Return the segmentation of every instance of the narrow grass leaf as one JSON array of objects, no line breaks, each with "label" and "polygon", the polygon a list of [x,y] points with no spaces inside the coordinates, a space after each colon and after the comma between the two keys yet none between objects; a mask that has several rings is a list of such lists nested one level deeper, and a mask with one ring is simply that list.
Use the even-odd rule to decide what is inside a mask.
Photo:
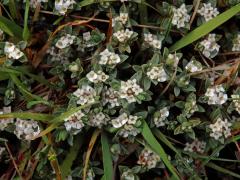
[{"label": "narrow grass leaf", "polygon": [[194,42],[202,37],[206,35],[213,30],[218,27],[225,22],[231,18],[239,12],[240,12],[240,4],[237,4],[237,5],[233,7],[222,13],[216,17],[205,23],[199,27],[192,31],[186,35],[181,39],[174,44],[174,45],[170,47],[170,51],[173,52],[178,50]]},{"label": "narrow grass leaf", "polygon": [[163,148],[158,142],[153,135],[150,129],[145,121],[144,122],[143,127],[142,134],[145,140],[149,145],[152,149],[154,151],[159,155],[163,162],[176,179],[180,180],[179,176],[177,175],[176,170],[171,164],[171,163],[168,159],[168,157]]},{"label": "narrow grass leaf", "polygon": [[89,143],[88,148],[85,159],[84,163],[83,174],[83,180],[86,180],[87,176],[87,173],[89,161],[92,150],[97,139],[101,131],[98,129],[96,129],[93,134]]},{"label": "narrow grass leaf", "polygon": [[18,112],[20,113],[15,112],[14,113],[0,114],[0,121],[4,121],[4,119],[11,118],[17,118],[26,119],[30,119],[46,122],[50,121],[54,116],[52,115],[39,113],[23,112]]},{"label": "narrow grass leaf", "polygon": [[102,131],[101,140],[102,147],[103,159],[104,175],[104,179],[107,180],[113,180],[113,171],[114,173],[112,159],[109,145],[107,137],[105,133],[103,132]]},{"label": "narrow grass leaf", "polygon": [[24,25],[23,34],[22,35],[24,40],[27,41],[28,40],[30,36],[30,32],[28,26],[28,21],[29,11],[30,5],[29,0],[26,0],[25,12],[24,17]]},{"label": "narrow grass leaf", "polygon": [[0,28],[9,35],[12,36],[19,38],[17,39],[22,39],[22,35],[23,31],[22,27],[21,27],[14,22],[2,16],[0,16]]},{"label": "narrow grass leaf", "polygon": [[65,179],[69,174],[70,176],[71,170],[71,168],[75,159],[77,158],[78,153],[83,141],[81,140],[83,140],[83,136],[79,135],[75,136],[73,143],[73,146],[70,147],[70,149],[61,165],[60,164],[60,168],[62,173],[62,177]]},{"label": "narrow grass leaf", "polygon": [[17,11],[16,4],[15,0],[9,0],[8,4],[11,15],[15,20],[17,17]]},{"label": "narrow grass leaf", "polygon": [[211,168],[217,171],[231,176],[236,178],[240,179],[240,174],[235,173],[229,170],[219,166],[211,162],[210,161],[207,165],[206,163],[206,166]]},{"label": "narrow grass leaf", "polygon": [[22,83],[15,74],[11,73],[9,73],[9,75],[11,79],[18,88],[19,90],[26,99],[26,101],[38,100],[39,101],[45,101],[42,98],[36,95],[30,93],[27,89],[23,83],[22,85]]}]

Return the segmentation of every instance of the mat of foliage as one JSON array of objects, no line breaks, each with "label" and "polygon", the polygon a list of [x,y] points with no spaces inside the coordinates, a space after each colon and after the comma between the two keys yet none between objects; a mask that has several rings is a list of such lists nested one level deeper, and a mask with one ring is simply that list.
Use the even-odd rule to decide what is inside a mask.
[{"label": "mat of foliage", "polygon": [[108,180],[171,179],[240,179],[240,86],[239,68],[240,64],[240,0],[234,0],[115,0],[1,0],[0,5],[0,174],[1,179],[42,179],[46,180],[77,179],[89,180],[96,179]]}]

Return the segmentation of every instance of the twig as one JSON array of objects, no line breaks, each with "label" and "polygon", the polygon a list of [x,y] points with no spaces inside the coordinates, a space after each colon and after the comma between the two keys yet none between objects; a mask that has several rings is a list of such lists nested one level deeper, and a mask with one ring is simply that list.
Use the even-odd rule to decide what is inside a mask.
[{"label": "twig", "polygon": [[191,25],[193,22],[195,18],[197,11],[199,7],[200,3],[201,0],[197,0],[194,10],[194,12],[193,12],[189,25],[190,23],[190,28],[191,26]]},{"label": "twig", "polygon": [[23,178],[18,168],[13,156],[9,147],[7,144],[7,142],[5,142],[5,146],[9,154],[11,159],[16,171],[18,174],[21,180],[23,180]]}]

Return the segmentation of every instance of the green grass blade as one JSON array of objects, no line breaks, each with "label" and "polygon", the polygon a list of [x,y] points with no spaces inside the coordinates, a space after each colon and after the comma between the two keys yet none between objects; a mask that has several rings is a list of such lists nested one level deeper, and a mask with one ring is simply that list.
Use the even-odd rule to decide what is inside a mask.
[{"label": "green grass blade", "polygon": [[192,43],[202,37],[206,35],[213,30],[218,27],[225,22],[231,18],[239,12],[240,12],[240,4],[237,4],[237,5],[233,7],[222,13],[216,17],[205,23],[199,27],[189,33],[181,39],[174,44],[174,45],[170,47],[170,51],[173,52],[178,50]]},{"label": "green grass blade", "polygon": [[62,177],[65,179],[69,174],[70,176],[71,170],[71,168],[75,159],[77,158],[78,153],[83,141],[82,142],[83,138],[83,137],[79,135],[78,135],[74,137],[73,145],[70,149],[64,160],[60,166],[61,171],[62,173]]},{"label": "green grass blade", "polygon": [[20,39],[22,39],[23,30],[22,27],[19,26],[14,22],[2,16],[0,16],[0,28],[9,35],[12,36],[14,36]]},{"label": "green grass blade", "polygon": [[9,0],[8,4],[11,15],[15,20],[17,17],[17,13],[16,4],[15,0]]},{"label": "green grass blade", "polygon": [[213,169],[217,171],[231,176],[236,178],[240,179],[240,175],[231,171],[221,167],[213,163],[209,162],[206,166]]},{"label": "green grass blade", "polygon": [[30,93],[27,89],[23,83],[22,85],[22,83],[15,74],[11,73],[9,73],[9,75],[11,79],[18,88],[19,90],[26,99],[26,101],[38,100],[39,101],[45,101],[42,98],[36,95]]},{"label": "green grass blade", "polygon": [[30,36],[30,32],[28,28],[28,21],[29,11],[30,5],[29,0],[26,0],[25,12],[24,19],[24,25],[23,34],[22,35],[24,40],[27,41],[28,40]]},{"label": "green grass blade", "polygon": [[15,113],[15,112],[13,113],[1,114],[0,115],[0,121],[4,121],[4,119],[11,118],[17,118],[26,119],[30,119],[46,122],[50,121],[54,116],[47,114],[38,113],[24,112]]},{"label": "green grass blade", "polygon": [[162,147],[155,138],[152,133],[146,122],[144,121],[143,127],[142,134],[146,142],[147,142],[154,152],[155,152],[159,155],[163,162],[176,179],[180,179],[176,172],[176,170],[173,165],[172,167],[170,160],[169,162],[168,157],[167,155]]},{"label": "green grass blade", "polygon": [[104,179],[107,180],[112,180],[114,178],[113,175],[113,166],[111,154],[109,145],[107,137],[105,133],[103,131],[101,137],[102,148],[103,158],[104,174]]}]

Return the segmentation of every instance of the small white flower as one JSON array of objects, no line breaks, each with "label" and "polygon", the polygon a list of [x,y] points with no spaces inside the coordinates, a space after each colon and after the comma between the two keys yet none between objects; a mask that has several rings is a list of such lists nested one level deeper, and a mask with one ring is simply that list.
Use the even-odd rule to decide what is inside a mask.
[{"label": "small white flower", "polygon": [[128,18],[128,13],[120,13],[120,15],[115,18],[113,18],[112,27],[116,26],[115,25],[115,22],[119,22],[123,24],[124,26],[127,22]]},{"label": "small white flower", "polygon": [[104,114],[105,113],[100,112],[96,114],[95,113],[91,115],[89,120],[88,125],[91,126],[95,127],[102,128],[102,126],[107,125],[108,121],[109,121],[109,117]]},{"label": "small white flower", "polygon": [[82,116],[83,117],[86,115],[80,110],[77,112],[76,112],[67,118],[63,120],[65,121],[64,125],[67,131],[76,130],[81,130],[84,126],[84,124],[82,120]]},{"label": "small white flower", "polygon": [[107,49],[104,50],[104,51],[100,53],[100,59],[99,64],[104,65],[108,65],[106,64],[110,65],[114,65],[117,64],[121,62],[121,60],[118,54],[116,54],[113,52],[111,52]]},{"label": "small white flower", "polygon": [[166,60],[166,64],[171,65],[169,66],[177,67],[178,63],[180,59],[176,54],[169,54]]},{"label": "small white flower", "polygon": [[85,41],[89,41],[91,38],[91,33],[90,32],[87,32],[83,33],[83,40]]},{"label": "small white flower", "polygon": [[148,44],[154,48],[159,49],[161,49],[162,45],[162,41],[157,38],[157,36],[150,33],[145,33],[144,36],[144,41]]},{"label": "small white flower", "polygon": [[181,8],[176,9],[174,6],[173,10],[173,13],[172,24],[177,26],[177,28],[181,28],[186,26],[190,19],[190,16],[187,11],[186,6],[187,5],[183,4],[179,7]]},{"label": "small white flower", "polygon": [[114,90],[111,88],[104,87],[104,90],[102,91],[103,93],[102,98],[103,96],[103,103],[105,106],[108,102],[109,103],[111,108],[115,107],[120,105],[118,101],[119,93],[119,92]]},{"label": "small white flower", "polygon": [[169,115],[169,111],[167,107],[160,109],[160,111],[156,113],[155,112],[155,116],[154,119],[153,119],[156,126],[157,127],[165,126],[165,125],[167,122],[167,118]]},{"label": "small white flower", "polygon": [[31,140],[40,133],[40,128],[37,122],[33,120],[27,120],[17,119],[15,124],[16,128],[15,127],[14,134],[20,139]]},{"label": "small white flower", "polygon": [[202,8],[197,11],[200,15],[204,17],[205,21],[208,21],[212,19],[218,15],[219,13],[217,9],[217,8],[212,7],[211,3],[203,3],[203,4]]},{"label": "small white flower", "polygon": [[5,42],[4,51],[7,57],[11,59],[20,59],[23,55],[24,57],[24,53],[19,50],[14,44],[9,42]]},{"label": "small white flower", "polygon": [[220,118],[218,118],[216,122],[212,124],[209,125],[209,127],[211,130],[210,136],[214,138],[215,140],[219,140],[222,137],[229,138],[227,137],[231,136],[231,131],[230,127],[232,126],[232,123],[228,122],[228,120],[227,119],[223,120]]},{"label": "small white flower", "polygon": [[227,101],[228,97],[222,85],[215,85],[217,86],[209,87],[207,90],[205,94],[206,97],[208,97],[208,103],[209,105],[214,104],[219,104],[219,105],[223,104]]},{"label": "small white flower", "polygon": [[125,82],[123,81],[122,80],[120,90],[119,92],[120,98],[126,99],[129,103],[136,102],[136,96],[137,96],[144,91],[143,90],[136,82],[136,79],[132,79],[134,80],[129,80]]},{"label": "small white flower", "polygon": [[218,54],[220,47],[221,46],[216,43],[216,34],[209,34],[207,38],[204,40],[200,42],[200,46],[203,47],[203,55],[209,58],[213,58],[214,57]]},{"label": "small white flower", "polygon": [[202,69],[202,64],[200,62],[193,60],[191,60],[185,67],[186,70],[192,73],[195,72],[201,71]]},{"label": "small white flower", "polygon": [[73,4],[77,3],[73,0],[55,0],[55,6],[56,12],[57,10],[59,14],[63,15],[68,11],[66,10],[71,9],[73,8]]},{"label": "small white flower", "polygon": [[147,75],[151,80],[155,80],[159,82],[163,82],[167,80],[168,78],[168,76],[163,67],[164,66],[154,66],[156,67],[152,67],[147,73]]},{"label": "small white flower", "polygon": [[139,158],[137,162],[140,165],[148,168],[149,169],[155,168],[156,167],[158,162],[160,162],[160,158],[156,153],[149,149],[146,148],[142,150],[139,156]]},{"label": "small white flower", "polygon": [[92,87],[87,85],[83,85],[82,87],[76,90],[76,91],[72,94],[78,98],[77,103],[78,104],[82,105],[87,104],[94,103],[95,101],[96,92]]},{"label": "small white flower", "polygon": [[[14,119],[12,118],[4,118],[6,119],[1,119],[0,122],[0,131],[2,131],[10,124],[14,122]],[[6,114],[11,113],[11,107],[5,107],[2,109],[4,110],[0,112],[0,114]]]},{"label": "small white flower", "polygon": [[104,73],[105,72],[99,71],[96,73],[94,71],[90,71],[86,76],[88,79],[90,81],[94,83],[104,82],[110,77]]},{"label": "small white flower", "polygon": [[125,113],[123,113],[116,118],[111,121],[114,128],[121,128],[118,132],[119,135],[123,137],[136,136],[139,132],[139,130],[134,126],[139,118],[138,116],[128,115]]},{"label": "small white flower", "polygon": [[[34,9],[36,8],[39,3],[41,5],[42,2],[45,3],[49,1],[47,0],[30,0],[30,7]],[[23,1],[26,2],[26,0]]]},{"label": "small white flower", "polygon": [[120,30],[114,33],[113,32],[113,36],[117,38],[120,43],[125,42],[130,39],[134,32],[129,30],[130,29],[126,29],[124,32],[124,30]]},{"label": "small white flower", "polygon": [[232,51],[240,51],[240,34],[239,34],[236,36],[238,37],[233,40],[233,44]]},{"label": "small white flower", "polygon": [[60,49],[63,49],[70,46],[72,43],[73,45],[73,42],[76,37],[76,36],[71,35],[69,34],[65,34],[67,35],[63,36],[57,41],[56,46],[57,47]]},{"label": "small white flower", "polygon": [[234,94],[232,95],[231,96],[232,100],[233,99],[234,106],[236,111],[240,114],[240,95]]},{"label": "small white flower", "polygon": [[196,139],[191,143],[186,143],[185,146],[184,151],[192,152],[196,152],[195,151],[200,153],[204,153],[206,146],[206,142],[202,141],[200,141],[197,139]]}]

